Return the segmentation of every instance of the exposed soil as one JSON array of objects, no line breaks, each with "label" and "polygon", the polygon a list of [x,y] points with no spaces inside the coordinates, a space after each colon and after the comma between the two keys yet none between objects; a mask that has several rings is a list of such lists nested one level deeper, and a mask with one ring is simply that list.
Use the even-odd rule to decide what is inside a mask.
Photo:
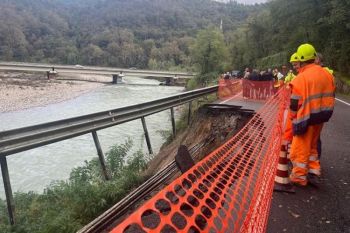
[{"label": "exposed soil", "polygon": [[189,149],[205,142],[205,145],[196,152],[198,160],[200,160],[229,139],[241,129],[250,118],[250,117],[243,116],[236,112],[232,111],[211,112],[203,107],[192,120],[190,126],[183,132],[177,135],[176,139],[168,145],[163,145],[159,152],[151,162],[148,169],[147,174],[153,174],[174,160],[174,158],[180,145],[186,145]]},{"label": "exposed soil", "polygon": [[[75,74],[74,79],[78,78],[80,81],[72,80],[71,81],[72,75],[61,75],[58,77],[47,79],[46,75],[33,73],[34,74],[27,74],[16,72],[2,72],[0,75],[0,112],[6,112],[20,110],[28,108],[42,106],[74,98],[82,94],[97,88],[105,84],[94,81],[97,75],[83,75]],[[101,76],[106,80],[110,80],[110,77]]]}]

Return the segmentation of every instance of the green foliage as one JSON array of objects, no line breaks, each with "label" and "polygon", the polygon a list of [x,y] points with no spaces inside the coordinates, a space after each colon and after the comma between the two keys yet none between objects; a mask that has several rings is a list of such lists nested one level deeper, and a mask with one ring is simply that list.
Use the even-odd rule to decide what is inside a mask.
[{"label": "green foliage", "polygon": [[109,169],[111,177],[111,181],[104,181],[98,160],[85,161],[85,164],[72,170],[68,181],[58,181],[54,182],[46,188],[43,194],[38,194],[33,192],[25,193],[15,193],[14,198],[16,209],[16,218],[17,224],[13,227],[10,226],[7,219],[6,208],[4,201],[0,200],[0,232],[13,232],[20,233],[24,232],[43,233],[61,233],[75,232],[113,205],[121,199],[134,188],[141,184],[144,178],[139,174],[146,168],[147,158],[139,151],[129,155],[130,150],[133,144],[129,138],[124,144],[114,146],[106,154],[106,164]]},{"label": "green foliage", "polygon": [[254,8],[235,3],[224,4],[209,0],[182,0],[178,1],[168,0],[157,1],[151,0],[106,1],[84,0],[43,0],[37,1],[17,0],[15,1],[0,1],[0,60],[42,62],[91,65],[97,65],[121,67],[132,67],[171,70],[185,70],[192,65],[189,48],[197,31],[211,25],[219,25],[222,18],[224,30],[232,30],[238,23],[243,21]]},{"label": "green foliage", "polygon": [[257,59],[257,64],[256,66],[261,69],[265,69],[275,67],[280,67],[283,65],[288,63],[288,55],[290,55],[285,52],[280,52],[282,53],[279,53],[264,57],[258,60]]},{"label": "green foliage", "polygon": [[193,90],[195,89],[199,86],[196,78],[193,78],[189,80],[186,85],[186,90],[191,91],[189,90]]},{"label": "green foliage", "polygon": [[227,61],[228,53],[224,40],[224,36],[222,32],[218,29],[214,27],[210,27],[199,31],[197,35],[196,40],[194,44],[191,49],[193,62],[198,65],[201,76],[198,78],[200,83],[204,83],[208,77],[202,76],[213,73],[217,73],[223,72]]},{"label": "green foliage", "polygon": [[285,0],[274,0],[267,3],[258,14],[250,16],[244,25],[227,34],[227,40],[229,44],[232,58],[232,66],[236,69],[240,69],[246,66],[263,68],[277,66],[288,63],[288,60],[291,54],[296,51],[298,45],[308,42],[314,45],[317,51],[323,54],[327,65],[332,68],[347,74],[350,74],[350,2],[343,0],[332,0],[328,1],[318,0],[297,0],[293,1]]}]

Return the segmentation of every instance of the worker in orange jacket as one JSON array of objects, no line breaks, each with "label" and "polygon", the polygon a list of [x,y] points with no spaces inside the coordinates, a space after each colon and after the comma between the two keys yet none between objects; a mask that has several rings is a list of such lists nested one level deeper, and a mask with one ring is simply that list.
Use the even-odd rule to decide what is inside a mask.
[{"label": "worker in orange jacket", "polygon": [[[290,113],[288,110],[288,115],[286,119],[285,127],[284,132],[282,144],[283,145],[286,147],[292,142],[293,135],[292,128],[292,123]],[[298,71],[300,67],[300,62],[298,58],[296,53],[293,53],[290,58],[290,62],[295,70],[298,72]],[[289,84],[295,77],[290,80],[288,80],[287,85],[287,89],[291,89],[290,88]]]},{"label": "worker in orange jacket", "polygon": [[318,156],[317,147],[317,141],[320,135],[324,123],[329,120],[333,112],[335,99],[334,94],[335,88],[332,75],[320,66],[315,64],[316,50],[311,44],[303,44],[298,47],[297,53],[300,64],[299,74],[290,84],[291,88],[290,111],[290,117],[292,121],[293,136],[291,148],[290,159],[293,164],[293,168],[290,177],[291,182],[303,186],[307,185],[308,181],[311,183],[319,183],[319,178],[321,174],[321,169]]}]

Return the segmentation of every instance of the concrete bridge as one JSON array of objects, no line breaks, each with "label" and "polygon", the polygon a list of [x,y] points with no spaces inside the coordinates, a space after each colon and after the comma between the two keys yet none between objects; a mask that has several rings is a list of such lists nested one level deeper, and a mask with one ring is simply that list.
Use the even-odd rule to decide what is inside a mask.
[{"label": "concrete bridge", "polygon": [[174,72],[170,71],[141,70],[132,68],[120,68],[104,67],[92,66],[70,65],[45,64],[35,63],[6,62],[5,62],[0,62],[0,70],[6,71],[39,72],[43,72],[47,73],[48,78],[57,74],[63,73],[78,74],[87,74],[106,75],[110,75],[115,77],[110,81],[117,82],[117,76],[126,76],[149,77],[157,79],[161,81],[168,81],[168,80],[180,82],[185,82],[190,78],[194,77],[194,73],[179,72],[175,71]]}]

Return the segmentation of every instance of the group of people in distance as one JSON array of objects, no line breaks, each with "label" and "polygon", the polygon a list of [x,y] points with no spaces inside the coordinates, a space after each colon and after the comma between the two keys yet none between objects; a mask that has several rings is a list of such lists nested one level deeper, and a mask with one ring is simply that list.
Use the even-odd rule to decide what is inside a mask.
[{"label": "group of people in distance", "polygon": [[256,69],[245,68],[244,72],[231,72],[233,73],[227,72],[221,76],[225,79],[243,79],[253,81],[275,81],[274,85],[275,87],[279,87],[283,85],[283,83],[290,82],[295,76],[292,69],[288,70],[286,66],[282,66],[280,71],[276,68],[272,69],[270,68],[266,70],[258,71],[260,70]]}]

